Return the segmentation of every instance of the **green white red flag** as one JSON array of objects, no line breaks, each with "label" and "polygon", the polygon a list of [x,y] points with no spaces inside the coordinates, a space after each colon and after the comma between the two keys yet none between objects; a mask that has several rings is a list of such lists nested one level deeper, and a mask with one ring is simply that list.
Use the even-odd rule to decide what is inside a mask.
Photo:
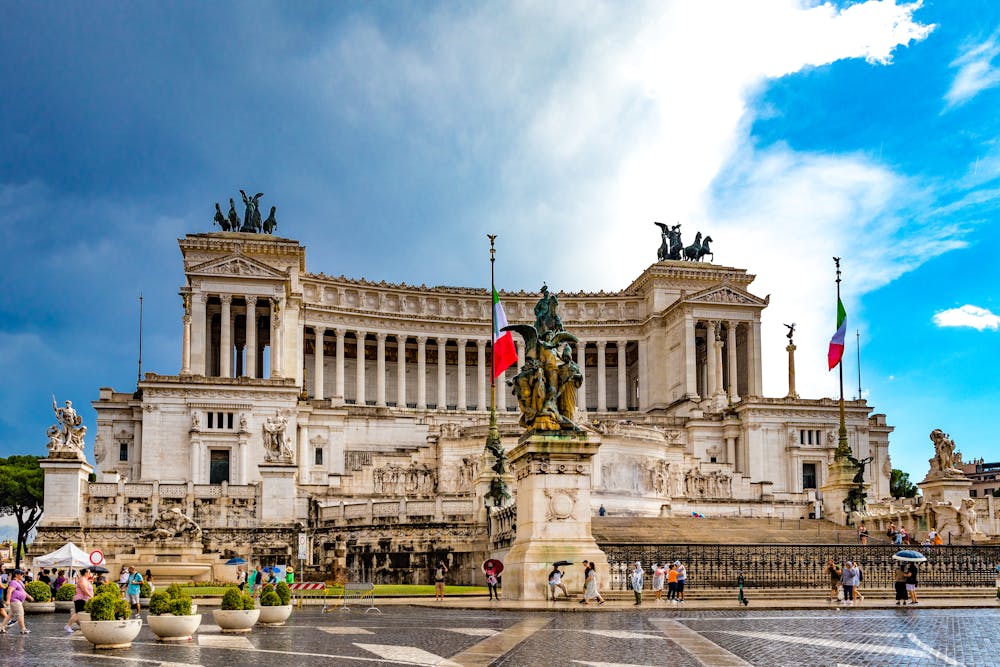
[{"label": "green white red flag", "polygon": [[829,369],[831,370],[841,363],[845,346],[846,322],[846,311],[840,298],[838,296],[837,317],[837,329],[830,342],[829,346],[828,357]]},{"label": "green white red flag", "polygon": [[492,295],[494,329],[493,334],[493,380],[503,374],[506,369],[517,362],[517,352],[511,331],[502,331],[508,324],[504,311],[497,292],[494,287]]}]

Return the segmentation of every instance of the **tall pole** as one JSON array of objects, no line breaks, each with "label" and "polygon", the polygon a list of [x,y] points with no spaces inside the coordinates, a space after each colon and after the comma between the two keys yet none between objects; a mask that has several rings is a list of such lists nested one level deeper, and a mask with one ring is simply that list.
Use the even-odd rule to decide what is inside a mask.
[{"label": "tall pole", "polygon": [[[495,243],[496,235],[487,234],[490,244],[490,268],[491,278],[490,299],[491,321],[490,396],[490,414],[489,427],[485,445],[486,451],[494,457],[494,462],[491,468],[494,472],[494,477],[483,501],[489,508],[489,502],[492,498],[494,507],[501,507],[508,494],[502,476],[506,471],[506,456],[503,450],[497,421],[496,406],[495,365],[496,359],[495,348],[495,335],[497,326],[496,317],[496,307],[493,301],[495,290],[494,270],[495,260]],[[487,533],[490,529],[489,522],[491,517],[487,514]]]},{"label": "tall pole", "polygon": [[[839,367],[839,418],[838,443],[835,453],[835,460],[842,460],[851,454],[848,442],[845,414],[844,392],[843,385],[843,361],[841,356]],[[834,257],[836,272],[837,297],[838,309],[841,300],[840,289],[841,278],[840,261],[840,257]]]},{"label": "tall pole", "polygon": [[860,348],[860,331],[856,329],[857,364],[858,378],[858,400],[862,399],[861,365]]}]

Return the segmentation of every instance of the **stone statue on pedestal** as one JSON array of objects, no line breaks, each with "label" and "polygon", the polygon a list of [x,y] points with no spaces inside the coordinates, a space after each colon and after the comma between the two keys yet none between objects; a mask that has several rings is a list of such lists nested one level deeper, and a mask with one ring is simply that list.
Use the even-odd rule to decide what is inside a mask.
[{"label": "stone statue on pedestal", "polygon": [[48,438],[47,447],[51,455],[70,455],[81,460],[85,459],[83,451],[85,444],[86,427],[82,425],[82,417],[73,409],[71,401],[65,401],[64,407],[59,407],[53,394],[52,405],[58,423],[49,427],[45,432]]},{"label": "stone statue on pedestal", "polygon": [[547,286],[543,285],[540,298],[534,309],[535,325],[509,325],[502,330],[516,332],[524,338],[525,360],[521,370],[515,377],[507,382],[517,400],[521,412],[520,425],[531,431],[581,430],[573,421],[576,408],[576,390],[582,383],[582,373],[572,358],[572,351],[568,343],[577,341],[576,337],[565,331],[557,311],[558,300],[555,295],[549,294]]},{"label": "stone statue on pedestal", "polygon": [[274,417],[267,417],[263,425],[263,436],[265,448],[265,461],[270,462],[293,462],[293,454],[287,438],[285,434],[288,422],[288,418],[277,412]]},{"label": "stone statue on pedestal", "polygon": [[933,458],[929,459],[930,467],[928,478],[945,476],[946,477],[964,477],[964,473],[955,466],[955,442],[940,429],[934,429],[929,436],[935,447],[935,454]]}]

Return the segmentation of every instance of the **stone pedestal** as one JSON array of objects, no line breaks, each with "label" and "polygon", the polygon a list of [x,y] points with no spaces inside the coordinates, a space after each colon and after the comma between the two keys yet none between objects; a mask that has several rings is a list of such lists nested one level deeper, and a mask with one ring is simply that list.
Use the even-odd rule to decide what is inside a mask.
[{"label": "stone pedestal", "polygon": [[933,504],[946,503],[954,507],[959,507],[964,498],[969,498],[969,490],[973,484],[972,480],[963,476],[949,475],[928,475],[924,480],[918,483],[923,495],[925,503]]},{"label": "stone pedestal", "polygon": [[295,521],[296,476],[297,466],[293,463],[265,463],[258,466],[262,480],[259,516],[262,525],[283,524],[287,525]]},{"label": "stone pedestal", "polygon": [[84,498],[87,492],[88,477],[95,470],[86,461],[76,457],[58,457],[54,455],[39,462],[44,474],[44,493],[45,503],[43,515],[39,523],[39,527],[72,525],[79,527],[84,510]]},{"label": "stone pedestal", "polygon": [[786,398],[793,399],[797,399],[798,395],[796,391],[796,386],[795,363],[794,354],[797,348],[791,341],[786,347],[786,350],[788,354],[788,393]]},{"label": "stone pedestal", "polygon": [[[850,516],[845,507],[845,503],[851,491],[859,486],[853,480],[858,468],[845,459],[836,459],[828,466],[826,481],[821,487],[823,507],[823,518],[842,525],[848,525]],[[869,484],[864,484],[866,491]]]},{"label": "stone pedestal", "polygon": [[516,600],[545,600],[548,592],[547,578],[554,562],[562,559],[575,564],[561,568],[565,574],[563,582],[571,593],[582,593],[584,581],[582,559],[597,563],[599,589],[606,590],[610,579],[607,557],[597,546],[591,531],[591,460],[600,446],[600,439],[588,433],[549,434],[535,433],[522,440],[510,453],[511,466],[517,477],[517,527],[515,540],[506,558],[503,579],[504,597]]}]

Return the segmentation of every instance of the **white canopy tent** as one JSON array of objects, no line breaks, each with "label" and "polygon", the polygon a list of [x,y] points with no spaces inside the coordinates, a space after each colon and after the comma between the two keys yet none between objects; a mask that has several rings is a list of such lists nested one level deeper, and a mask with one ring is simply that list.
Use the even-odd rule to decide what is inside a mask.
[{"label": "white canopy tent", "polygon": [[54,551],[46,555],[35,557],[33,560],[34,569],[55,567],[78,568],[91,567],[89,555],[72,543],[68,543]]}]

